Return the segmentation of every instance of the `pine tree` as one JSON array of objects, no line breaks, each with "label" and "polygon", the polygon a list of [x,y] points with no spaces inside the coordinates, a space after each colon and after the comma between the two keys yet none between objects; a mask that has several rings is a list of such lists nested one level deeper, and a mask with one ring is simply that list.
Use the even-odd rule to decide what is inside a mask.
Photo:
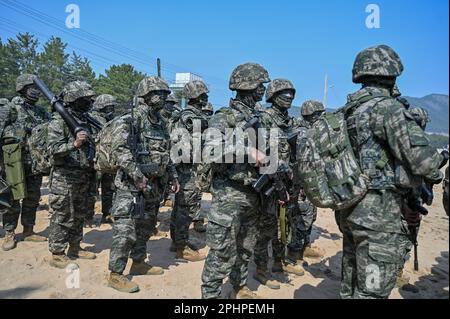
[{"label": "pine tree", "polygon": [[73,52],[71,58],[70,56],[70,61],[67,67],[68,74],[67,75],[69,81],[77,81],[75,80],[85,81],[92,85],[95,85],[96,76],[90,64],[90,62],[87,58],[83,58],[75,52]]},{"label": "pine tree", "polygon": [[114,65],[105,71],[105,75],[100,75],[95,87],[97,94],[110,94],[116,97],[119,103],[129,105],[137,88],[139,83],[145,76],[143,73],[136,71],[132,65],[126,64]]}]

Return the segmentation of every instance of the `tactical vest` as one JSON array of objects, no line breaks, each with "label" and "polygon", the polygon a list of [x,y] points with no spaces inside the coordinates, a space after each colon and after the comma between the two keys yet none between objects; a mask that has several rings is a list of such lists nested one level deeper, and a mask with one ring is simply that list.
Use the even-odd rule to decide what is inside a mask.
[{"label": "tactical vest", "polygon": [[388,146],[374,136],[371,126],[371,118],[373,113],[378,111],[377,107],[378,103],[388,99],[393,99],[390,95],[373,94],[367,91],[362,91],[360,96],[355,96],[356,98],[345,106],[344,111],[347,123],[347,127],[352,147],[361,168],[364,174],[369,177],[369,183],[368,188],[372,190],[395,189],[395,171],[394,160],[389,151]]},{"label": "tactical vest", "polygon": [[[58,156],[51,156],[51,160],[52,166],[73,169],[93,169],[93,163],[89,161],[88,156],[89,150],[86,142],[80,149],[75,149],[71,151],[68,155],[62,157]],[[60,138],[64,138],[66,143],[70,145],[74,145],[75,139],[67,126],[62,118],[56,113],[53,121],[60,121],[59,126],[63,126],[63,136]],[[86,132],[92,135],[93,131],[91,127],[88,123],[82,121],[72,113],[76,118],[79,124],[84,128]],[[50,122],[50,126],[52,125]]]},{"label": "tactical vest", "polygon": [[[258,169],[253,164],[245,163],[236,163],[232,164],[212,164],[212,170],[213,178],[218,175],[223,176],[232,181],[245,186],[250,186],[257,180],[258,174]],[[220,109],[216,114],[225,116],[228,128],[232,129],[239,128],[244,129],[246,125],[256,114],[247,109],[240,103],[236,101],[231,102],[232,107],[224,108]]]}]

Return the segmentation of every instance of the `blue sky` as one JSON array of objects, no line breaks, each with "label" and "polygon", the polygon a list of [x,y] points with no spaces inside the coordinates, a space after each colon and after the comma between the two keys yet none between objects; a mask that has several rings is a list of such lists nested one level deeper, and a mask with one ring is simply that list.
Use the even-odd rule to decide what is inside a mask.
[{"label": "blue sky", "polygon": [[[4,5],[10,0],[0,0],[0,38],[5,39],[20,30],[37,34],[40,39],[45,40],[51,35],[57,35],[70,44],[68,50],[74,50],[91,59],[96,73],[101,73],[111,64],[130,63],[143,72],[155,74],[155,57],[162,58],[163,74],[170,82],[174,80],[175,72],[191,71],[204,77],[211,90],[210,99],[216,106],[225,105],[232,94],[228,89],[228,78],[234,67],[245,62],[257,62],[263,64],[269,71],[271,78],[288,78],[294,83],[298,92],[295,104],[299,105],[307,98],[323,100],[325,73],[329,75],[329,107],[338,107],[345,103],[346,95],[358,88],[351,81],[351,69],[356,54],[364,48],[378,44],[388,44],[398,51],[403,60],[405,71],[398,84],[405,95],[420,97],[432,93],[448,94],[449,80],[449,0],[394,0],[365,1],[359,0],[276,1],[272,0],[222,1],[193,0],[151,1],[138,0],[120,1],[56,0],[18,1],[26,7],[30,7],[56,19],[55,26],[50,18],[40,22],[23,13]],[[79,5],[81,12],[81,30],[65,30],[64,23],[67,16],[65,9],[70,2]],[[365,21],[368,14],[364,10],[369,3],[377,3],[381,11],[381,29],[366,29]],[[85,31],[123,46],[120,55],[105,46],[102,41],[87,42]]]}]

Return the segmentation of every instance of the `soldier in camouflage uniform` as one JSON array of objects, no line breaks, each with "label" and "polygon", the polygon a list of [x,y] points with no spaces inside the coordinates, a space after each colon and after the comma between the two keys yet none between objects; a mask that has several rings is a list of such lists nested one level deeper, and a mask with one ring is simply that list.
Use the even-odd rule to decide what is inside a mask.
[{"label": "soldier in camouflage uniform", "polygon": [[[200,207],[202,194],[196,182],[197,178],[197,164],[193,163],[193,147],[191,147],[190,163],[181,163],[177,164],[177,171],[179,175],[181,190],[175,197],[175,202],[171,217],[171,236],[173,241],[173,245],[176,250],[177,258],[184,259],[190,261],[200,261],[207,258],[197,250],[189,242],[189,227],[192,221],[195,221],[203,226],[203,221],[199,220]],[[208,102],[208,95],[209,91],[206,85],[201,81],[196,80],[186,84],[184,90],[184,95],[188,102],[186,108],[181,111],[173,125],[174,130],[180,129],[185,132],[189,132],[192,138],[195,125],[197,121],[201,126],[200,128],[202,132],[207,128],[208,124],[207,119],[203,116],[202,109]],[[194,144],[191,139],[191,146]]]},{"label": "soldier in camouflage uniform", "polygon": [[[77,133],[76,138],[74,138],[63,118],[58,114],[54,114],[53,119],[48,128],[48,149],[52,164],[52,169],[49,186],[50,190],[49,203],[52,213],[50,224],[49,249],[52,254],[52,258],[49,262],[51,266],[63,269],[70,263],[70,259],[95,259],[96,255],[79,247],[83,237],[83,227],[84,219],[89,210],[89,200],[90,192],[95,184],[95,173],[92,160],[89,155],[92,151],[92,145],[87,143],[88,135],[93,133],[93,127],[84,120],[83,114],[89,111],[92,105],[95,93],[87,82],[76,81],[68,84],[63,88],[62,95],[63,101],[69,113],[80,123],[84,130]],[[67,244],[69,247],[66,254]]]},{"label": "soldier in camouflage uniform", "polygon": [[[164,108],[160,112],[160,114],[166,123],[167,129],[169,133],[172,131],[173,122],[181,111],[181,109],[178,105],[178,101],[174,95],[170,94],[167,99]],[[164,194],[163,205],[169,207],[173,207],[173,203],[171,199],[170,186],[168,182]]]},{"label": "soldier in camouflage uniform", "polygon": [[208,102],[206,106],[202,108],[202,112],[203,114],[208,120],[209,121],[214,114],[214,109],[212,104]]},{"label": "soldier in camouflage uniform", "polygon": [[[274,192],[269,196],[263,195],[263,215],[261,216],[255,251],[254,259],[257,267],[254,277],[256,280],[272,289],[280,289],[279,283],[271,279],[267,271],[268,261],[268,245],[271,240],[274,262],[272,271],[277,273],[282,272],[290,273],[301,276],[304,272],[302,266],[297,264],[296,259],[289,255],[285,257],[286,253],[285,245],[279,237],[278,227],[280,205],[290,207],[287,203],[279,204],[276,192]],[[279,164],[284,163],[289,166],[292,154],[292,149],[288,140],[289,134],[296,125],[294,119],[290,117],[288,112],[295,97],[296,90],[290,81],[283,79],[275,79],[269,85],[266,94],[266,101],[272,105],[268,108],[261,111],[258,116],[260,126],[268,131],[275,128],[278,132],[278,159]],[[295,198],[292,181],[289,179],[283,181],[288,189]],[[268,189],[263,189],[263,193]]]},{"label": "soldier in camouflage uniform", "polygon": [[447,167],[445,173],[445,177],[443,185],[443,192],[444,190],[443,197],[443,203],[446,214],[449,216],[449,167]]},{"label": "soldier in camouflage uniform", "polygon": [[[258,166],[263,165],[264,155],[254,147],[251,147],[245,163],[225,164],[216,163],[212,165],[212,204],[208,216],[208,222],[206,236],[206,242],[210,249],[204,267],[202,275],[202,297],[208,299],[220,297],[222,282],[228,276],[238,298],[257,298],[256,294],[247,287],[248,269],[248,264],[252,255],[258,230],[258,222],[262,212],[261,196],[251,187],[258,177],[259,171]],[[230,100],[230,106],[217,111],[210,121],[208,126],[225,134],[226,129],[244,128],[256,115],[254,107],[264,97],[265,89],[264,83],[270,83],[269,74],[260,64],[248,63],[238,66],[232,73],[229,85],[230,89],[237,92],[236,98]],[[235,155],[238,147],[227,147],[224,151],[225,155]],[[209,147],[209,143],[205,143],[205,147]],[[257,164],[252,164],[250,159]],[[226,144],[224,139],[222,146]]]},{"label": "soldier in camouflage uniform", "polygon": [[40,95],[40,93],[34,83],[35,75],[25,74],[18,77],[16,83],[16,92],[20,94],[11,101],[11,107],[8,118],[4,126],[2,139],[3,145],[16,143],[20,143],[22,148],[22,159],[26,178],[25,182],[27,191],[26,197],[21,203],[17,200],[12,203],[11,207],[4,212],[3,217],[3,227],[6,232],[5,238],[2,245],[2,249],[6,251],[16,248],[15,231],[18,224],[19,216],[21,216],[21,222],[24,228],[23,235],[25,241],[38,242],[43,242],[47,240],[43,237],[35,234],[33,230],[36,218],[36,212],[39,205],[40,195],[40,190],[43,176],[32,171],[32,160],[29,147],[27,140],[30,136],[33,128],[45,122],[49,121],[50,117],[44,108],[36,105]]},{"label": "soldier in camouflage uniform", "polygon": [[[164,80],[152,76],[141,81],[138,87],[137,95],[144,100],[134,111],[115,120],[116,129],[115,136],[117,163],[119,167],[115,180],[116,192],[112,210],[114,219],[112,244],[110,253],[109,264],[110,275],[108,285],[118,291],[131,293],[139,291],[139,286],[122,274],[130,257],[133,261],[130,272],[131,275],[163,275],[163,269],[145,263],[147,246],[147,242],[156,226],[156,215],[159,208],[162,194],[165,186],[166,176],[169,170],[173,178],[174,192],[178,192],[179,188],[176,173],[172,168],[170,161],[170,138],[165,123],[160,116],[159,112],[163,107],[166,99],[170,92],[168,85]],[[132,126],[137,135],[136,149],[129,142],[134,139],[132,135]]]},{"label": "soldier in camouflage uniform", "polygon": [[354,207],[337,212],[338,223],[343,235],[343,246],[341,298],[388,298],[395,285],[398,270],[404,260],[406,250],[403,244],[408,233],[407,225],[402,218],[402,206],[404,202],[404,191],[396,184],[395,173],[399,163],[413,174],[422,177],[431,184],[439,183],[442,179],[442,174],[438,169],[444,158],[429,145],[428,139],[402,104],[390,95],[397,79],[403,73],[403,66],[399,57],[389,46],[381,45],[364,50],[357,56],[353,70],[353,83],[362,83],[362,89],[348,97],[348,104],[342,111],[346,117],[351,144],[361,168],[369,179],[369,190],[365,197]]},{"label": "soldier in camouflage uniform", "polygon": [[[307,199],[302,190],[300,190],[297,203],[297,208],[299,211],[298,217],[295,217],[295,224],[293,227],[293,231],[291,243],[289,244],[289,248],[293,256],[296,255],[298,260],[303,260],[304,257],[309,258],[319,258],[323,257],[323,253],[321,249],[311,245],[310,236],[311,238],[312,227],[317,218],[317,208]],[[324,105],[317,101],[309,100],[304,102],[301,108],[301,114],[303,119],[302,124],[306,128],[311,127],[314,123],[325,111]]]},{"label": "soldier in camouflage uniform", "polygon": [[[108,94],[104,94],[97,97],[93,105],[93,110],[90,114],[90,116],[100,123],[103,127],[115,118],[115,110],[119,104],[114,96]],[[101,174],[98,177],[101,190],[102,214],[101,223],[113,224],[113,220],[111,216],[111,210],[114,193],[114,180],[115,176],[112,174]],[[92,220],[94,211],[87,219]],[[99,132],[95,132],[94,137],[95,135]],[[95,190],[97,192],[97,186]]]}]

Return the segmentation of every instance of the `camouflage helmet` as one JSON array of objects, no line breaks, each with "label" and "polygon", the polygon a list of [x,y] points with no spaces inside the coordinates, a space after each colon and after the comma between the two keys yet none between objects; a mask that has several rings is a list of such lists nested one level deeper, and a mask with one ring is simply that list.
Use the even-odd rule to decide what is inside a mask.
[{"label": "camouflage helmet", "polygon": [[211,103],[207,103],[207,105],[202,108],[202,112],[213,114],[214,113],[214,109],[212,104]]},{"label": "camouflage helmet", "polygon": [[34,80],[37,78],[36,75],[30,74],[23,74],[16,78],[16,92],[20,92],[27,86],[32,85],[34,84]]},{"label": "camouflage helmet", "polygon": [[357,55],[353,68],[353,83],[361,83],[362,78],[366,76],[396,77],[399,77],[403,72],[404,68],[399,56],[393,49],[386,45],[380,45],[378,46],[369,48],[362,51]]},{"label": "camouflage helmet", "polygon": [[419,126],[423,128],[425,128],[428,122],[429,124],[430,120],[430,119],[428,111],[423,108],[417,107],[416,108],[412,108],[409,110],[410,114],[414,117],[414,119]]},{"label": "camouflage helmet", "polygon": [[260,84],[269,83],[270,81],[269,75],[267,70],[262,66],[258,64],[254,63],[247,63],[238,66],[232,73],[230,78],[229,85],[230,90],[234,91],[243,90],[255,90]]},{"label": "camouflage helmet", "polygon": [[301,107],[301,114],[303,117],[312,115],[317,112],[323,112],[325,111],[325,107],[324,106],[321,102],[313,100],[309,100],[305,102],[304,102],[302,106]]},{"label": "camouflage helmet", "polygon": [[96,110],[101,110],[109,106],[114,106],[114,107],[118,105],[116,98],[114,96],[107,94],[103,94],[99,96],[98,96],[95,101],[93,105]]},{"label": "camouflage helmet", "polygon": [[183,92],[184,96],[187,100],[195,99],[202,95],[202,94],[206,94],[210,93],[207,87],[203,82],[198,80],[194,80],[187,83],[184,88]]},{"label": "camouflage helmet", "polygon": [[292,90],[295,95],[296,91],[293,85],[289,80],[283,79],[276,79],[269,83],[266,93],[266,102],[270,102],[275,93],[285,90]]},{"label": "camouflage helmet", "polygon": [[143,97],[147,95],[151,92],[158,91],[165,91],[170,93],[170,90],[168,84],[162,79],[158,77],[154,76],[149,76],[151,77],[145,77],[139,84],[137,91],[137,96],[139,97]]},{"label": "camouflage helmet", "polygon": [[69,83],[63,88],[62,95],[64,103],[68,104],[72,103],[81,98],[90,97],[92,97],[96,95],[90,84],[86,82],[82,81],[75,81]]},{"label": "camouflage helmet", "polygon": [[0,98],[0,106],[8,105],[9,103],[8,99],[4,98]]},{"label": "camouflage helmet", "polygon": [[166,102],[171,102],[177,104],[179,103],[176,97],[172,94],[171,94],[167,97]]}]

